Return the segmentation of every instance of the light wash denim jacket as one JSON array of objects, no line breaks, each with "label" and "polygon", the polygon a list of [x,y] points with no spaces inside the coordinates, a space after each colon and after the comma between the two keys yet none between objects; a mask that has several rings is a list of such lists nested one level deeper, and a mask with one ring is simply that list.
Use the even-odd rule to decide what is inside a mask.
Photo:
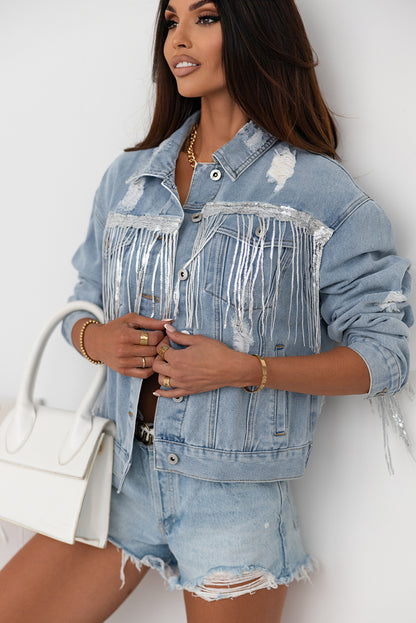
[{"label": "light wash denim jacket", "polygon": [[[156,149],[123,153],[108,169],[97,192],[87,236],[72,261],[80,276],[72,299],[89,300],[103,307],[108,321],[131,311],[158,318],[173,318],[176,329],[212,337],[239,351],[271,357],[306,355],[325,351],[341,343],[362,355],[371,375],[370,397],[394,394],[404,385],[408,374],[408,330],[413,318],[407,303],[410,285],[407,262],[397,256],[390,223],[381,209],[357,186],[343,168],[331,158],[297,149],[279,140],[249,121],[232,140],[213,154],[214,163],[196,165],[185,209],[181,206],[175,184],[175,166],[178,153],[197,116],[198,112]],[[267,389],[250,395],[241,388],[228,387],[179,399],[159,398],[155,420],[155,468],[200,478],[223,481],[266,481],[300,477],[305,469],[322,400],[319,396]],[[120,489],[131,463],[135,419],[142,380],[123,376],[109,369],[106,388],[96,407],[96,413],[117,421],[114,461],[114,484]],[[73,323],[85,314],[76,313],[65,321],[63,331],[69,342]]]}]

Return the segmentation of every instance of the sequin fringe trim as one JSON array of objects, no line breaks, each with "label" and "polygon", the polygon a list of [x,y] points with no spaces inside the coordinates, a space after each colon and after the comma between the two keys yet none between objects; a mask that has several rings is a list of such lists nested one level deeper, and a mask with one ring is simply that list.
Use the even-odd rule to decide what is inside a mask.
[{"label": "sequin fringe trim", "polygon": [[[298,340],[298,329],[302,334],[302,341],[314,352],[320,351],[319,272],[324,245],[332,235],[332,230],[310,215],[286,206],[275,206],[262,203],[253,202],[249,203],[207,203],[202,212],[202,220],[195,240],[191,259],[184,265],[190,272],[186,292],[186,325],[200,327],[201,303],[199,295],[201,291],[201,273],[204,269],[201,264],[201,252],[221,227],[229,214],[237,216],[236,242],[231,265],[227,274],[225,327],[228,323],[231,304],[235,309],[234,325],[247,326],[247,319],[251,335],[255,300],[255,284],[261,284],[261,322],[263,335],[268,327],[272,337],[278,308],[280,278],[286,261],[291,265],[291,300],[288,320],[289,332],[294,327],[294,340]],[[291,230],[291,251],[288,257],[284,239],[287,222]],[[174,293],[175,315],[179,309],[179,282]],[[267,262],[271,270],[265,271]],[[271,233],[266,243],[267,232]]]},{"label": "sequin fringe trim", "polygon": [[381,419],[382,425],[385,458],[390,475],[394,475],[394,471],[391,454],[389,435],[390,430],[397,434],[404,444],[412,458],[416,461],[416,458],[412,440],[407,429],[403,411],[401,406],[400,399],[403,393],[412,401],[415,397],[415,391],[410,381],[401,391],[394,395],[383,394],[369,399],[372,408],[377,411]]},{"label": "sequin fringe trim", "polygon": [[[142,297],[145,277],[148,270],[152,270],[152,288],[149,294],[153,302],[151,317],[156,316],[156,310],[160,317],[168,317],[170,313],[174,283],[174,265],[177,243],[178,232],[181,219],[167,216],[158,217],[111,213],[107,220],[104,246],[103,279],[104,308],[105,316],[107,321],[118,317],[120,309],[122,283],[127,283],[127,304],[129,312],[139,310]],[[152,266],[149,262],[152,251],[157,244],[160,244],[156,260]],[[135,300],[131,300],[130,285],[134,274]],[[160,291],[160,297],[156,298],[155,294],[156,280],[159,280]],[[123,266],[127,266],[127,273],[126,278],[122,276]],[[155,309],[158,300],[158,310]]]}]

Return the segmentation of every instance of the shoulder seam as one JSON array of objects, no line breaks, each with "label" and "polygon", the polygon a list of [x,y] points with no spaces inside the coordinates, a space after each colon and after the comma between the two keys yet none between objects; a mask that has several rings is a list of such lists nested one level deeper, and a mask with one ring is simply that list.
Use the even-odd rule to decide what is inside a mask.
[{"label": "shoulder seam", "polygon": [[357,198],[350,204],[346,208],[337,218],[330,226],[330,227],[334,232],[338,230],[346,220],[347,220],[361,207],[368,202],[373,200],[367,195],[363,193],[362,195]]}]

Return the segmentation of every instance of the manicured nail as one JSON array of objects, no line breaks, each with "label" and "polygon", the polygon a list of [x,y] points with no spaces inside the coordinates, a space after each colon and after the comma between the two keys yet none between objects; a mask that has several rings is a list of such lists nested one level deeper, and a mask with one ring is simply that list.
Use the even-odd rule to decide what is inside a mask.
[{"label": "manicured nail", "polygon": [[165,318],[160,321],[164,322],[171,322],[175,319],[171,318]]},{"label": "manicured nail", "polygon": [[157,397],[161,397],[160,394],[156,393],[158,392],[153,392],[153,395]]},{"label": "manicured nail", "polygon": [[164,326],[167,331],[171,332],[175,332],[176,330],[173,326],[169,324],[165,324]]}]

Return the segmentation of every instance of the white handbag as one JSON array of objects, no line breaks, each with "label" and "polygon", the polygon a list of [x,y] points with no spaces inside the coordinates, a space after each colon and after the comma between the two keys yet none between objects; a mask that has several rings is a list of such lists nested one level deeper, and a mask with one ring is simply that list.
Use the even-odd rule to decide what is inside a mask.
[{"label": "white handbag", "polygon": [[89,312],[103,322],[103,311],[91,302],[77,301],[68,304],[53,316],[44,328],[34,345],[25,370],[15,406],[0,425],[0,518],[67,543],[72,543],[76,540],[101,548],[105,547],[107,541],[112,472],[114,424],[111,420],[92,415],[92,408],[105,381],[106,366],[100,366],[89,389],[75,413],[68,411],[35,404],[33,398],[34,386],[42,355],[48,339],[53,330],[67,314],[80,310]]}]

